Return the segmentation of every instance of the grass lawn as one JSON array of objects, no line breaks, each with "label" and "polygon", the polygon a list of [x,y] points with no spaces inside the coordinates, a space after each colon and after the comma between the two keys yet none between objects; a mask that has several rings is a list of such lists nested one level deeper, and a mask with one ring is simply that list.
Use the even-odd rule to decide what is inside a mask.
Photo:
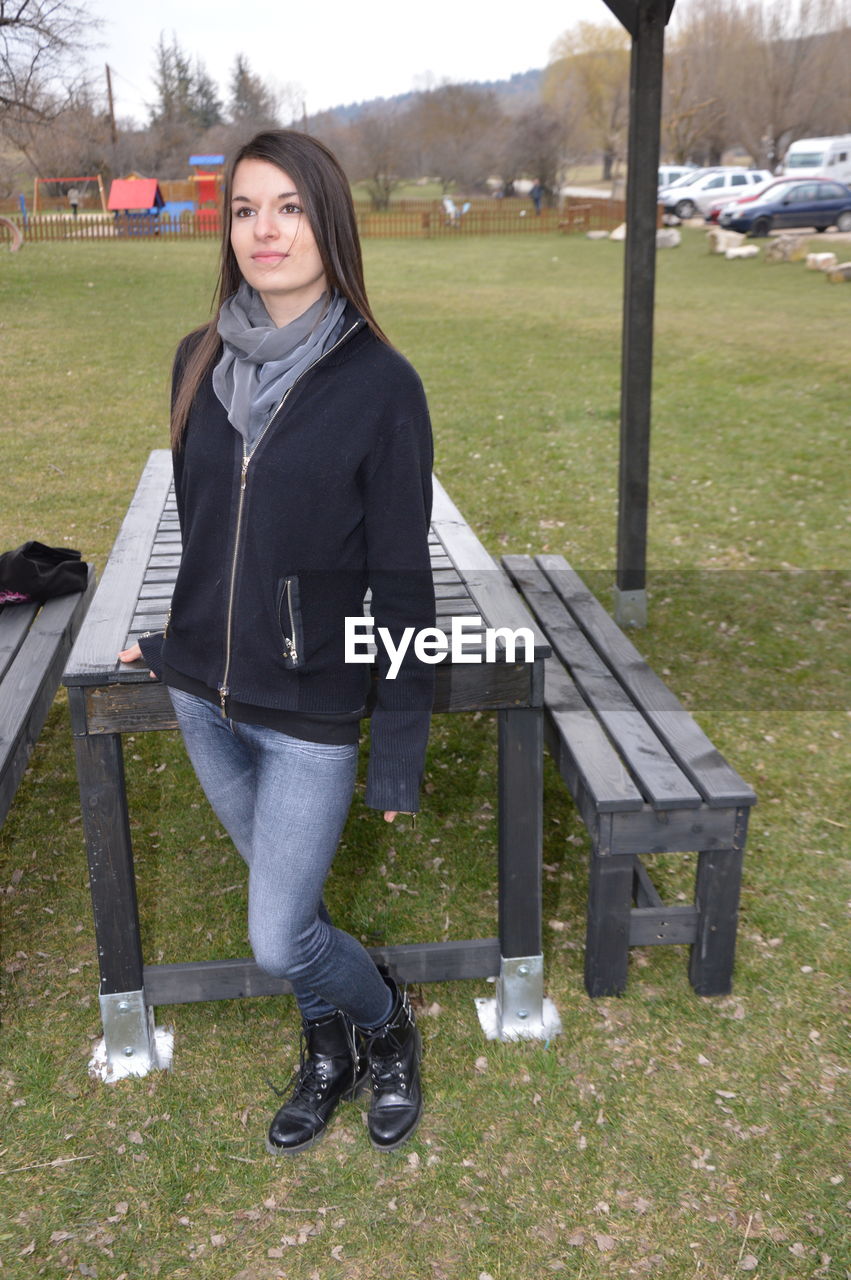
[{"label": "grass lawn", "polygon": [[[420,989],[427,1113],[415,1139],[393,1158],[369,1148],[359,1106],[345,1106],[323,1144],[292,1162],[265,1155],[262,1134],[298,1048],[297,1020],[288,998],[223,1002],[157,1010],[176,1031],[175,1070],[108,1087],[88,1079],[85,1066],[100,1029],[96,960],[67,707],[60,694],[1,835],[4,1112],[0,1154],[0,1275],[139,1280],[151,1276],[238,1280],[540,1280],[560,1272],[570,1277],[847,1277],[850,1177],[847,1165],[848,639],[841,629],[848,585],[847,467],[849,291],[802,268],[710,258],[700,232],[686,230],[680,250],[659,254],[650,550],[650,625],[636,640],[759,794],[746,859],[734,995],[701,1001],[689,989],[683,948],[633,950],[627,995],[591,1003],[581,985],[587,841],[553,768],[546,770],[544,943],[548,991],[561,1012],[565,1033],[548,1044],[493,1044],[482,1040],[472,1000],[487,984],[454,982]],[[380,320],[424,376],[434,419],[438,474],[491,551],[561,551],[608,596],[616,514],[622,249],[612,243],[543,236],[367,243],[367,278]],[[179,336],[206,316],[215,273],[212,243],[39,244],[0,258],[3,338],[0,548],[32,538],[75,546],[102,568],[149,449],[165,446],[169,359]],[[495,932],[495,731],[489,717],[435,719],[423,816],[415,833],[387,828],[356,799],[328,892],[339,921],[369,942],[487,936]],[[247,955],[242,868],[204,804],[175,734],[145,734],[124,741],[146,957],[155,962]],[[671,857],[659,868],[670,897],[686,892],[693,865]]]}]

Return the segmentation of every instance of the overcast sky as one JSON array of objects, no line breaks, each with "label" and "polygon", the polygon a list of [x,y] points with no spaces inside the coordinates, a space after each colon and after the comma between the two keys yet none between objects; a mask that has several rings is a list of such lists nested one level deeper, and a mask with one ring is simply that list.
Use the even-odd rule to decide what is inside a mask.
[{"label": "overcast sky", "polygon": [[273,0],[140,0],[87,0],[86,9],[103,20],[100,48],[93,46],[89,62],[95,78],[106,62],[112,67],[116,115],[144,122],[155,94],[151,80],[155,50],[161,31],[169,44],[173,33],[183,50],[200,58],[226,98],[230,70],[237,52],[245,54],[253,71],[280,88],[293,83],[301,88],[308,113],[334,106],[421,88],[430,82],[504,79],[515,73],[546,66],[554,39],[578,21],[615,22],[603,0],[411,0],[299,0],[276,4]]}]

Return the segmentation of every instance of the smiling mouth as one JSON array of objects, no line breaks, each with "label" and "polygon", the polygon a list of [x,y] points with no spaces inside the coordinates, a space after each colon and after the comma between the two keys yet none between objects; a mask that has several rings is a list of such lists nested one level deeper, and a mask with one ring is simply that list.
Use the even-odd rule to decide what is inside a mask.
[{"label": "smiling mouth", "polygon": [[283,252],[273,252],[259,253],[252,255],[252,260],[257,262],[274,261],[279,261],[289,257],[289,253]]}]

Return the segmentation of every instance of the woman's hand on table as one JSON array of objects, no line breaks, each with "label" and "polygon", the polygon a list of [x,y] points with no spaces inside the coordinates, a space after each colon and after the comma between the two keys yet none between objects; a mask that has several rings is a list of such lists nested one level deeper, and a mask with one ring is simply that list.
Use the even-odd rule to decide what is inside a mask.
[{"label": "woman's hand on table", "polygon": [[[397,816],[399,816],[400,811],[384,811],[384,820],[389,823],[393,823]],[[416,815],[413,813],[405,813],[401,816],[409,816],[411,819],[411,825],[413,829],[416,825]]]},{"label": "woman's hand on table", "polygon": [[[141,660],[143,656],[140,646],[137,641],[129,647],[118,654],[118,659],[121,663],[128,664]],[[149,675],[151,679],[156,679],[154,673],[150,671]]]}]

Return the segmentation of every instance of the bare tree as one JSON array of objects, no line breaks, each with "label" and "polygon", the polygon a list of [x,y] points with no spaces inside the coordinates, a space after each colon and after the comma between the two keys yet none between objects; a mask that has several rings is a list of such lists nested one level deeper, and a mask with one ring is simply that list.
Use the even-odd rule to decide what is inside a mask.
[{"label": "bare tree", "polygon": [[0,129],[47,121],[54,117],[82,86],[85,78],[72,66],[73,58],[82,54],[90,45],[91,32],[99,26],[83,6],[63,0],[0,0]]},{"label": "bare tree", "polygon": [[417,94],[410,108],[412,144],[419,161],[418,167],[439,179],[445,192],[454,186],[467,191],[482,188],[499,163],[504,123],[503,115],[497,96],[492,90],[473,85],[446,84]]},{"label": "bare tree", "polygon": [[558,189],[560,172],[565,160],[568,141],[564,118],[549,104],[541,103],[524,110],[513,118],[508,128],[503,154],[502,175],[506,183],[511,183],[516,177],[535,178],[551,195]]},{"label": "bare tree", "polygon": [[401,114],[390,106],[382,105],[361,112],[348,127],[352,146],[348,148],[349,162],[346,166],[349,176],[365,182],[373,207],[378,210],[388,208],[392,193],[409,175],[406,160],[406,146]]},{"label": "bare tree", "polygon": [[841,27],[844,18],[846,55],[847,51],[848,6],[832,0],[802,0],[790,6],[764,6],[752,0],[742,10],[747,32],[732,53],[735,84],[733,102],[739,138],[758,165],[772,164],[780,159],[793,138],[820,130],[836,94],[844,83],[847,92],[850,65],[837,56],[842,48]]},{"label": "bare tree", "polygon": [[545,97],[559,113],[578,113],[587,133],[589,145],[602,154],[604,181],[612,177],[617,164],[625,156],[629,98],[629,37],[621,26],[583,22],[562,35],[554,45],[552,59],[547,69],[544,86]]},{"label": "bare tree", "polygon": [[690,160],[719,163],[723,152],[735,141],[734,116],[731,107],[734,74],[730,54],[741,38],[741,19],[728,0],[704,0],[700,5],[686,4],[682,12],[676,11],[676,20],[667,42],[664,83],[663,132],[666,149],[678,163]]},{"label": "bare tree", "polygon": [[799,0],[791,5],[768,5],[752,0],[682,0],[675,10],[666,63],[664,125],[668,146],[676,158],[718,162],[726,148],[742,144],[757,165],[770,166],[780,160],[790,140],[807,133],[846,131],[851,113],[851,29],[848,0]]},{"label": "bare tree", "polygon": [[35,173],[42,178],[65,174],[110,174],[113,167],[114,151],[108,117],[88,92],[83,89],[50,122],[49,127],[31,123],[19,125],[16,131],[17,144],[27,157]]}]

